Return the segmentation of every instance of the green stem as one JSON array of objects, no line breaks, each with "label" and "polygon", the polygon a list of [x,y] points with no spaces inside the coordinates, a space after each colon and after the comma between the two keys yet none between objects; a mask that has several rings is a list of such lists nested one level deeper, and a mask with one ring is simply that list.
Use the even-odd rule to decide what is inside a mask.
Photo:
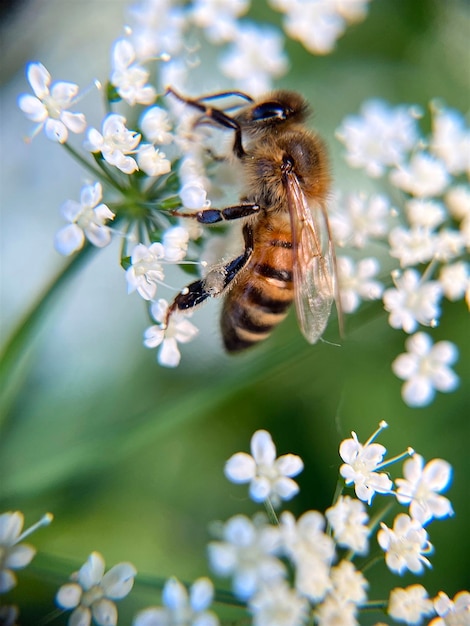
[{"label": "green stem", "polygon": [[101,171],[97,169],[88,161],[79,154],[71,145],[67,143],[62,144],[63,146],[75,160],[79,162],[84,168],[92,173],[96,177],[102,181],[102,182],[109,183],[109,177],[105,176]]},{"label": "green stem", "polygon": [[0,402],[0,426],[3,424],[9,409],[21,387],[25,372],[22,367],[29,353],[29,349],[37,333],[40,320],[56,294],[62,287],[73,273],[77,270],[94,247],[88,244],[67,263],[45,290],[17,326],[4,346],[0,355],[0,387],[1,391]]}]

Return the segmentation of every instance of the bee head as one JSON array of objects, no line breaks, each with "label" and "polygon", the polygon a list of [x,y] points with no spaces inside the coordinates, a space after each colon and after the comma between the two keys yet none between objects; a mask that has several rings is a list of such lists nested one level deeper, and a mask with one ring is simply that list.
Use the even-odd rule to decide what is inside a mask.
[{"label": "bee head", "polygon": [[300,123],[304,122],[309,112],[309,108],[307,103],[301,95],[295,92],[280,90],[269,94],[257,102],[244,108],[235,118],[239,123],[243,130],[251,134],[256,134],[280,125],[286,126],[289,123]]}]

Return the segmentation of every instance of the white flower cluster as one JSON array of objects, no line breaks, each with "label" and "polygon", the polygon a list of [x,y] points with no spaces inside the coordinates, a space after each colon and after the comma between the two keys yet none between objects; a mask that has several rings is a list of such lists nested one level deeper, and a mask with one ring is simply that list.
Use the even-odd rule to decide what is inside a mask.
[{"label": "white flower cluster", "polygon": [[[319,626],[357,626],[361,610],[384,609],[397,622],[420,624],[424,617],[434,616],[432,625],[467,624],[470,617],[470,592],[461,590],[452,600],[441,590],[433,600],[421,584],[393,588],[387,603],[370,600],[373,586],[354,561],[367,555],[377,525],[390,511],[390,506],[375,514],[372,522],[368,510],[376,493],[387,496],[409,509],[396,515],[391,528],[381,521],[376,537],[389,571],[400,575],[408,571],[417,575],[431,565],[428,556],[432,549],[426,528],[432,521],[453,515],[451,502],[442,494],[449,486],[453,469],[445,460],[434,459],[427,463],[410,449],[404,455],[385,461],[386,449],[373,441],[388,424],[381,422],[377,431],[362,445],[355,433],[340,444],[339,453],[344,463],[339,470],[347,485],[354,485],[357,498],[341,494],[324,514],[311,509],[296,518],[290,511],[282,511],[277,519],[272,504],[278,506],[298,493],[298,485],[291,479],[303,469],[302,459],[293,453],[276,457],[276,449],[270,434],[262,430],[254,433],[251,443],[252,456],[240,451],[226,462],[225,475],[234,483],[249,483],[249,494],[256,503],[265,502],[270,517],[260,512],[251,519],[240,513],[218,527],[218,538],[208,544],[209,564],[216,575],[230,578],[235,599],[251,613],[253,626],[301,626],[312,621]],[[131,563],[121,562],[105,572],[105,561],[100,553],[92,552],[85,563],[56,593],[56,603],[63,610],[70,610],[69,626],[117,626],[118,620],[117,601],[127,596],[133,587],[137,571]],[[162,586],[161,606],[152,606],[139,611],[132,622],[133,626],[219,626],[219,619],[211,607],[215,594],[213,583],[207,578],[199,578],[188,588],[173,577]],[[8,591],[17,583],[12,570],[25,567],[35,555],[35,549],[21,541],[38,527],[49,523],[53,517],[49,514],[22,535],[23,515],[17,512],[0,515],[0,594]],[[403,465],[403,477],[393,480],[381,469],[411,455]],[[2,606],[0,617],[13,623],[19,613],[16,606]]]},{"label": "white flower cluster", "polygon": [[391,366],[395,374],[406,381],[402,389],[403,400],[410,406],[424,406],[432,401],[436,391],[451,392],[458,386],[458,376],[450,369],[457,359],[458,353],[456,346],[446,340],[433,344],[431,336],[419,330],[420,326],[435,327],[440,322],[442,298],[455,301],[465,298],[470,308],[470,265],[466,256],[470,247],[470,132],[461,113],[432,103],[433,126],[430,137],[423,137],[417,124],[420,113],[417,107],[391,106],[376,100],[364,103],[360,115],[351,115],[345,118],[336,135],[347,146],[346,159],[350,166],[364,169],[369,176],[375,178],[389,174],[389,182],[403,194],[403,210],[397,211],[385,194],[368,196],[356,192],[338,201],[341,208],[331,218],[335,240],[340,247],[363,249],[372,242],[388,240],[389,263],[398,260],[400,267],[392,271],[393,288],[385,289],[375,278],[380,270],[379,259],[368,256],[356,263],[348,257],[338,256],[338,267],[341,302],[346,313],[356,310],[361,299],[370,300],[382,298],[385,310],[389,312],[389,325],[408,334],[416,333],[406,341],[407,353],[399,356]]},{"label": "white flower cluster", "polygon": [[[447,461],[435,459],[426,464],[423,458],[410,449],[402,456],[383,462],[386,449],[373,441],[387,423],[381,422],[379,429],[362,445],[354,433],[340,444],[340,455],[344,462],[339,471],[347,485],[354,485],[357,499],[342,494],[323,516],[319,511],[308,511],[297,519],[289,512],[283,511],[274,525],[261,513],[251,520],[243,515],[236,515],[222,526],[218,540],[209,543],[209,560],[214,573],[231,578],[233,592],[238,599],[247,603],[255,625],[299,626],[306,623],[311,615],[319,626],[357,626],[359,611],[368,607],[369,581],[353,563],[353,559],[368,553],[370,540],[374,530],[364,502],[370,506],[375,493],[386,495],[409,507],[408,513],[398,513],[391,528],[381,521],[376,540],[384,553],[386,566],[394,573],[401,574],[407,571],[418,574],[430,563],[427,557],[432,549],[425,527],[435,518],[443,518],[454,514],[449,500],[441,494],[449,485],[452,471]],[[276,458],[276,451],[270,435],[265,431],[256,431],[251,441],[252,455],[237,453],[226,463],[225,474],[233,483],[250,482],[249,493],[254,502],[270,502],[279,505],[281,500],[290,499],[299,489],[291,479],[304,467],[300,458],[289,454]],[[470,593],[461,591],[452,602],[442,591],[432,602],[422,585],[413,585],[406,589],[395,588],[390,595],[388,611],[391,618],[411,624],[419,624],[425,616],[434,615],[441,616],[452,615],[463,622],[470,617]],[[403,465],[404,477],[393,481],[381,469],[410,455]],[[294,572],[291,583],[289,572]]]}]

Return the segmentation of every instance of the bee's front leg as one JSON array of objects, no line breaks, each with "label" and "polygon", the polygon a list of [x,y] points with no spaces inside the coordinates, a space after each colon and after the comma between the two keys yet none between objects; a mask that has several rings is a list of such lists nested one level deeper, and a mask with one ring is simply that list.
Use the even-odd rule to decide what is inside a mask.
[{"label": "bee's front leg", "polygon": [[220,295],[243,268],[244,268],[251,256],[253,251],[253,234],[252,229],[249,225],[245,225],[243,231],[245,245],[245,249],[242,254],[223,266],[215,268],[209,271],[205,278],[196,281],[188,285],[178,294],[169,308],[165,322],[168,324],[169,319],[173,312],[178,311],[186,311],[202,303],[208,298]]},{"label": "bee's front leg", "polygon": [[252,203],[248,203],[227,207],[223,209],[206,209],[193,213],[189,213],[181,212],[177,210],[171,211],[171,214],[178,217],[183,217],[195,219],[200,223],[205,224],[213,224],[222,221],[226,221],[238,219],[254,215],[260,211],[260,206]]}]

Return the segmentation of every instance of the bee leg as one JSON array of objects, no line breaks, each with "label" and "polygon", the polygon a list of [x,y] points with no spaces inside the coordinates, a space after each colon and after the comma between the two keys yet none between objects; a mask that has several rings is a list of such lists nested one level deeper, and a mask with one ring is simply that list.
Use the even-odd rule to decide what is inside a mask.
[{"label": "bee leg", "polygon": [[167,324],[172,313],[176,311],[184,311],[192,308],[204,302],[207,298],[219,295],[224,291],[241,270],[245,267],[253,252],[253,233],[250,225],[245,225],[243,231],[245,246],[244,252],[224,266],[215,268],[210,271],[205,278],[194,282],[185,287],[176,297],[173,302],[169,307],[165,322]]},{"label": "bee leg", "polygon": [[242,136],[240,124],[234,119],[221,110],[204,104],[199,100],[184,97],[180,95],[171,88],[167,88],[166,94],[170,93],[183,102],[199,110],[209,120],[214,122],[226,128],[233,130],[235,134],[234,141],[233,150],[237,157],[241,158],[246,155],[245,151],[242,144]]},{"label": "bee leg", "polygon": [[243,204],[227,207],[221,210],[217,209],[207,209],[199,211],[195,213],[185,213],[177,211],[171,211],[172,215],[180,217],[187,217],[195,219],[200,223],[205,224],[213,224],[221,221],[238,219],[250,216],[255,214],[260,211],[260,206],[256,204]]}]

